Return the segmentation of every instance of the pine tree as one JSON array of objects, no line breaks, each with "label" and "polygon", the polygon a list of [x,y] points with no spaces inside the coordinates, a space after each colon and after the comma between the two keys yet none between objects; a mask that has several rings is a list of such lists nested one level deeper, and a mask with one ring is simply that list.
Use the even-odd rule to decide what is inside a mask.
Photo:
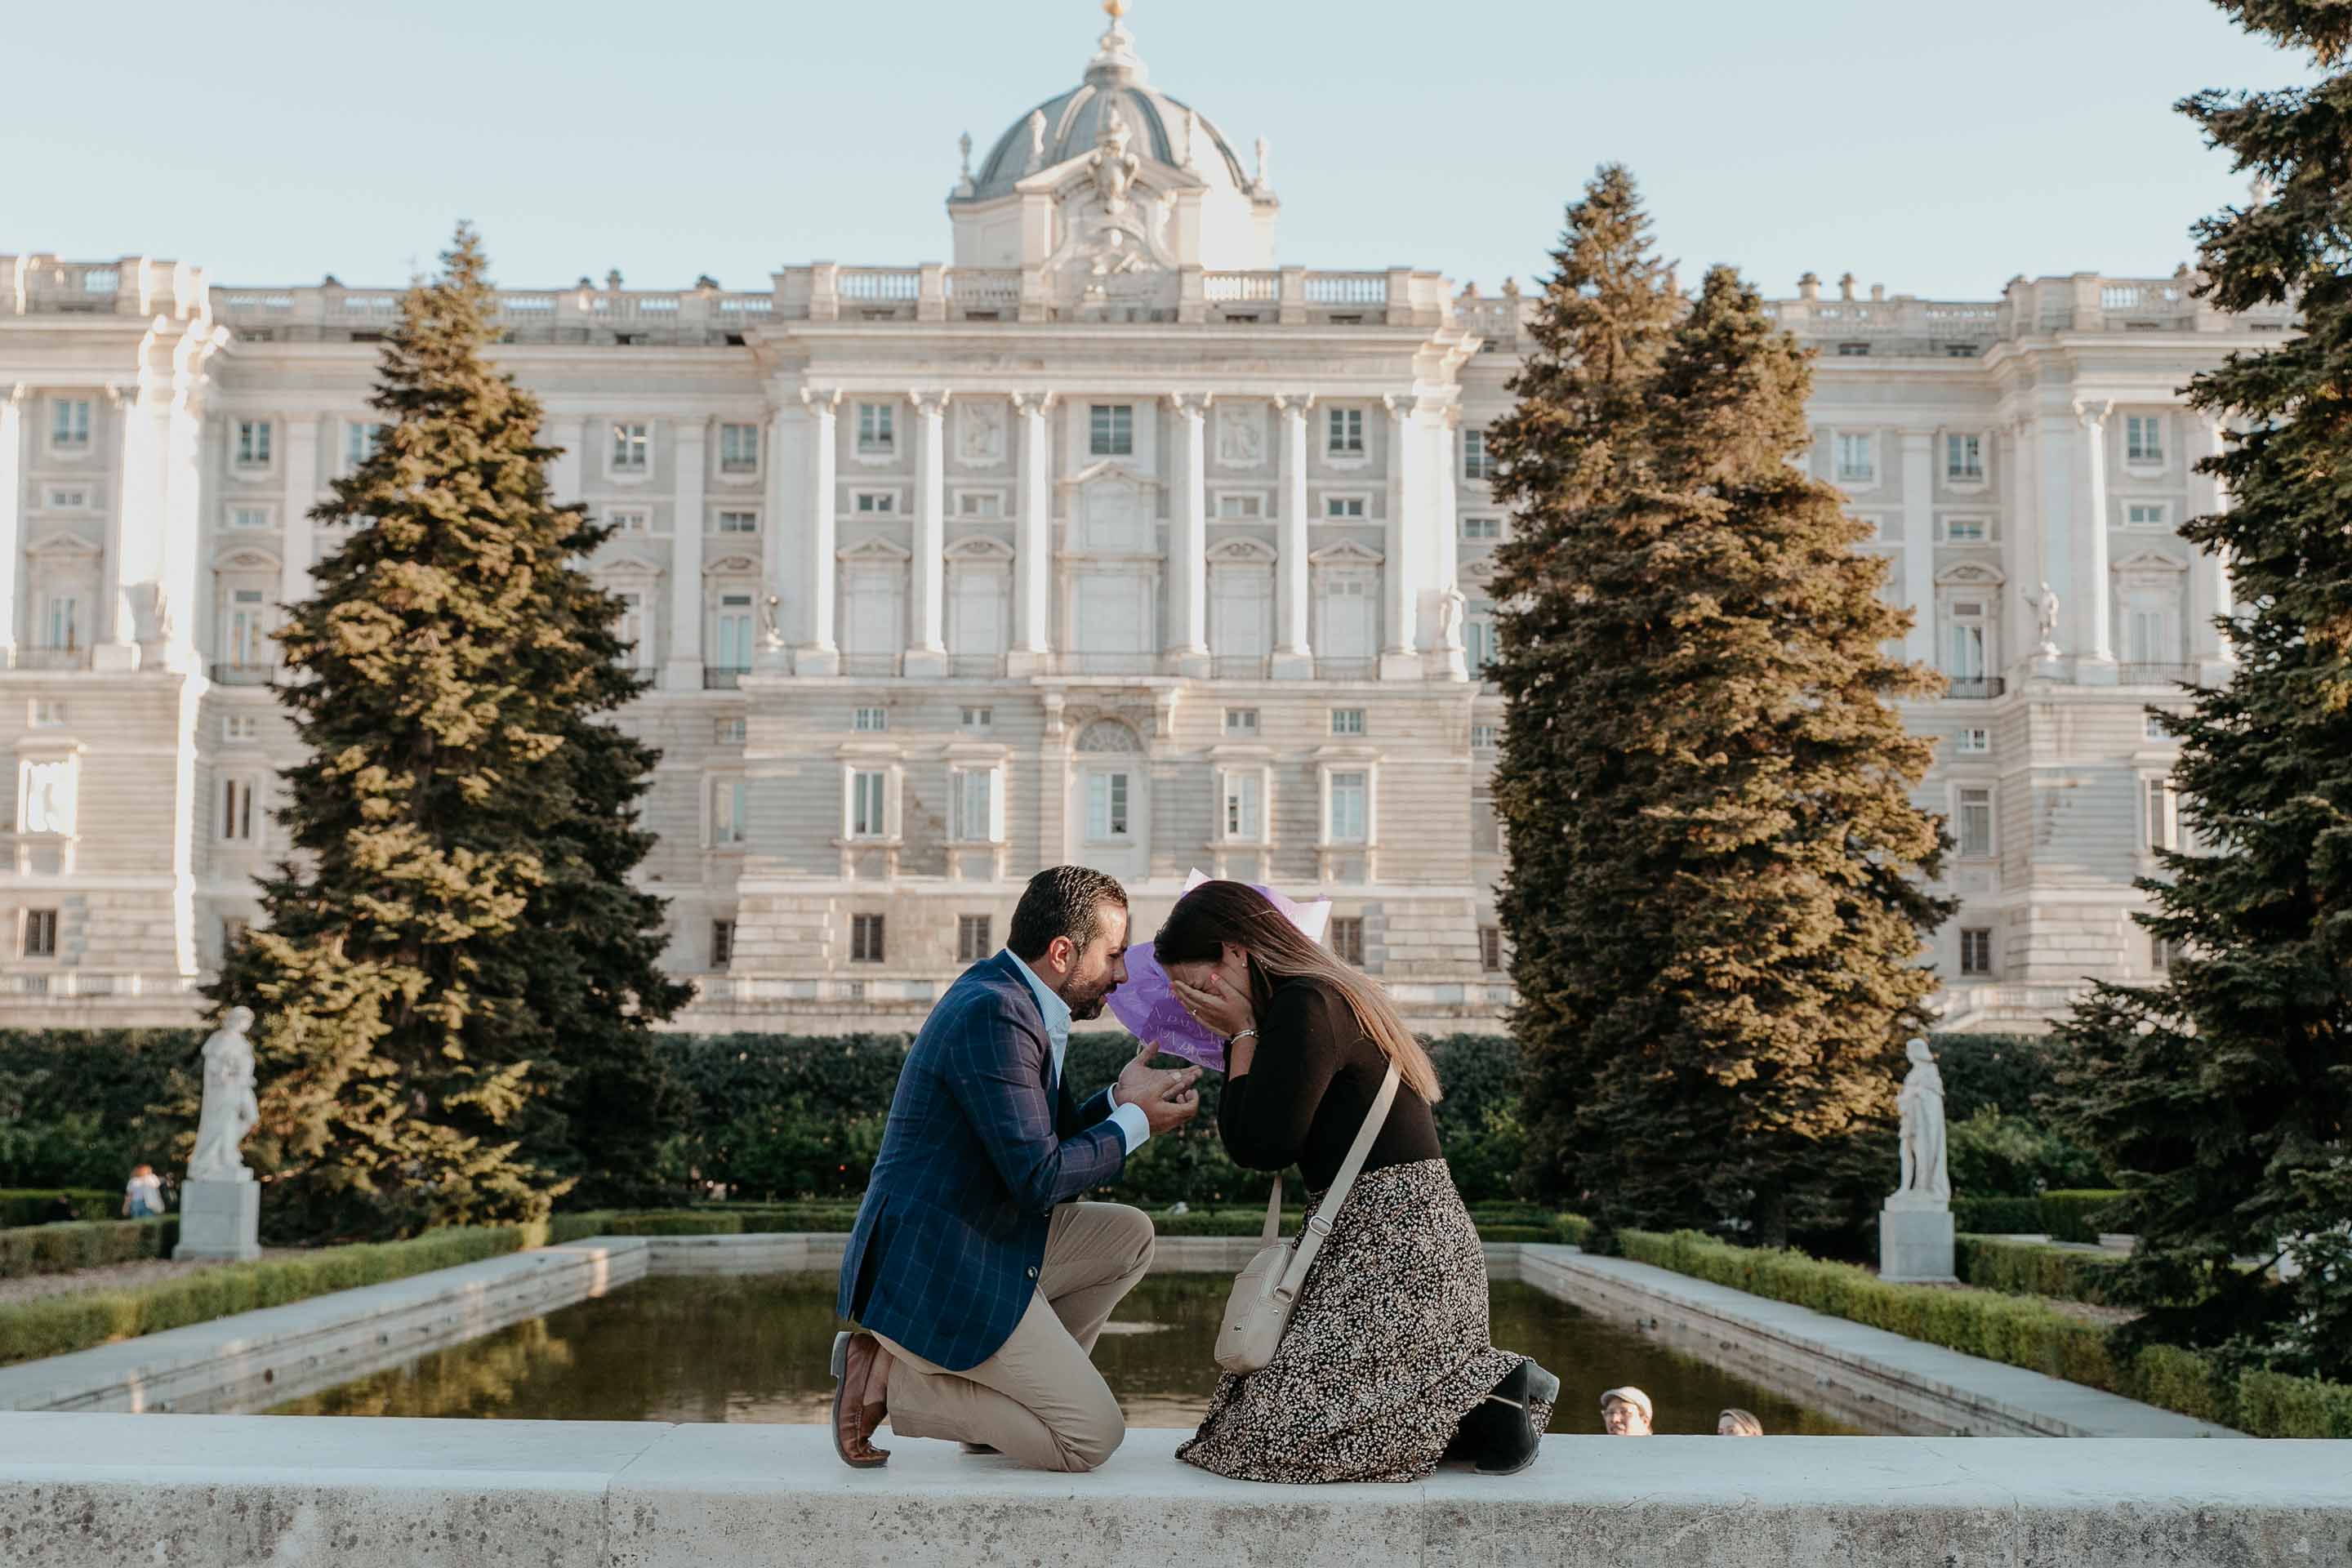
[{"label": "pine tree", "polygon": [[262,883],[267,921],[232,952],[212,997],[255,1009],[263,1119],[250,1147],[273,1182],[265,1214],[280,1235],[398,1234],[442,1223],[537,1218],[572,1184],[625,1192],[652,1184],[679,1100],[651,1028],[688,994],[659,971],[663,906],[626,879],[652,845],[635,816],[657,755],[603,721],[645,685],[622,661],[618,605],[578,564],[611,531],[550,498],[537,401],[484,362],[494,303],[478,237],[461,225],[437,279],[411,289],[385,347],[373,405],[389,424],[376,449],[311,514],[342,541],[313,572],[317,588],[278,634],[290,678],[280,689],[309,757],[283,774],[291,858]]},{"label": "pine tree", "polygon": [[2182,953],[2157,987],[2101,986],[2077,1007],[2064,1031],[2082,1056],[2070,1085],[2084,1133],[2129,1192],[2116,1224],[2140,1238],[2120,1288],[2143,1311],[2135,1338],[2218,1348],[2320,1376],[2352,1377],[2352,503],[2342,477],[2352,465],[2352,232],[2346,220],[2352,114],[2352,13],[2321,0],[2242,0],[2224,5],[2250,30],[2310,53],[2327,76],[2305,89],[2242,94],[2203,91],[2179,107],[2275,192],[2274,199],[2225,211],[2198,225],[2207,296],[2227,310],[2294,302],[2301,328],[2267,353],[2237,354],[2189,384],[2191,406],[2246,426],[2201,467],[2225,479],[2231,506],[2181,531],[2200,549],[2225,552],[2236,582],[2239,616],[2221,623],[2238,656],[2232,679],[2167,724],[2182,742],[2174,774],[2197,850],[2161,857],[2166,878],[2141,883],[2154,908],[2141,923]]},{"label": "pine tree", "polygon": [[1512,941],[1512,976],[1519,1000],[1512,1022],[1527,1063],[1521,1110],[1529,1142],[1528,1177],[1541,1194],[1583,1204],[1573,1159],[1572,1120],[1598,1067],[1590,1031],[1605,1005],[1606,970],[1595,963],[1581,923],[1611,889],[1590,881],[1609,875],[1608,826],[1576,794],[1593,761],[1580,732],[1580,710],[1597,674],[1589,660],[1590,553],[1641,484],[1649,416],[1648,386],[1677,312],[1666,264],[1656,256],[1633,176],[1622,164],[1601,166],[1568,214],[1538,308],[1526,328],[1535,345],[1510,385],[1517,405],[1487,431],[1495,498],[1512,510],[1510,536],[1495,552],[1499,649],[1488,673],[1508,700],[1491,793],[1511,854],[1498,897],[1498,917]]},{"label": "pine tree", "polygon": [[[1923,889],[1940,868],[1940,826],[1908,799],[1932,760],[1928,744],[1906,733],[1892,700],[1935,690],[1936,678],[1882,652],[1908,623],[1880,596],[1887,563],[1853,548],[1864,536],[1838,493],[1790,465],[1808,444],[1809,356],[1769,322],[1755,292],[1718,268],[1679,323],[1659,331],[1655,355],[1607,387],[1612,416],[1589,431],[1524,404],[1500,447],[1509,487],[1524,484],[1531,458],[1598,482],[1543,485],[1532,498],[1551,502],[1511,554],[1501,677],[1512,703],[1496,795],[1510,827],[1514,868],[1506,907],[1524,964],[1545,984],[1518,1021],[1534,1060],[1538,1183],[1585,1205],[1612,1225],[1741,1225],[1760,1240],[1784,1241],[1792,1226],[1851,1228],[1871,1155],[1883,1152],[1904,1037],[1923,1027],[1932,975],[1918,964],[1922,938],[1948,910]],[[1578,282],[1569,311],[1590,310],[1598,292]],[[1525,844],[1546,884],[1520,873]]]}]

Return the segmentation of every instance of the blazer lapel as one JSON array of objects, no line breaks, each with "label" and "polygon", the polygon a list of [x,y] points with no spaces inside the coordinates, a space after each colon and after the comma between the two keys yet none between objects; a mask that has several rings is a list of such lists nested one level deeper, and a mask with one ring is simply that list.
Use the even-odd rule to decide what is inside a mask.
[{"label": "blazer lapel", "polygon": [[1054,1107],[1058,1120],[1059,1075],[1056,1071],[1052,1055],[1050,1032],[1046,1027],[1039,1004],[1029,981],[1008,952],[996,960],[1000,973],[1005,975],[1015,988],[1022,1003],[1029,1013],[1040,1037],[1048,1042],[1044,1064],[1043,1085],[1049,1107]]}]

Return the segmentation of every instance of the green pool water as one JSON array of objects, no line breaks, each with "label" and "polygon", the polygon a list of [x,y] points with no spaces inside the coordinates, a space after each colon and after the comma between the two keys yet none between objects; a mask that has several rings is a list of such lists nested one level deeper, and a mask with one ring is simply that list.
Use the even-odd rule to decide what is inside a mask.
[{"label": "green pool water", "polygon": [[[822,1422],[831,1397],[827,1356],[835,1325],[831,1276],[660,1277],[273,1408],[268,1414],[691,1422]],[[1712,1433],[1719,1409],[1737,1405],[1757,1413],[1769,1434],[1850,1435],[1858,1428],[1554,1300],[1525,1284],[1502,1283],[1492,1289],[1493,1341],[1499,1347],[1533,1355],[1564,1382],[1553,1431],[1599,1431],[1598,1396],[1603,1389],[1631,1382],[1652,1394],[1660,1433]],[[1120,1304],[1095,1357],[1135,1427],[1188,1427],[1196,1424],[1217,1378],[1209,1354],[1229,1280],[1213,1275],[1150,1276]]]}]

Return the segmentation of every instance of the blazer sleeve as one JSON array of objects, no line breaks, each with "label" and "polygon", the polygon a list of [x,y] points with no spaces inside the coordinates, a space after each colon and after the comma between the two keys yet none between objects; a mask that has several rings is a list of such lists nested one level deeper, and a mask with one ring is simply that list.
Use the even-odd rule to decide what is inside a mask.
[{"label": "blazer sleeve", "polygon": [[1116,1123],[1100,1121],[1066,1139],[1059,1135],[1056,1115],[1044,1087],[1048,1048],[1045,1041],[1005,1006],[978,1006],[969,1012],[953,1033],[945,1062],[948,1079],[1003,1184],[1021,1205],[1042,1213],[1118,1177],[1125,1163],[1125,1142]]}]

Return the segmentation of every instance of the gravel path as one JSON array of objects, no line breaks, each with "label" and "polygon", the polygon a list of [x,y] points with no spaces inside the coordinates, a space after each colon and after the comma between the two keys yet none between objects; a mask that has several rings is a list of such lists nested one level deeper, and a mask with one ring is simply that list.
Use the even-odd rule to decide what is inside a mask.
[{"label": "gravel path", "polygon": [[[147,1259],[66,1273],[0,1279],[0,1305],[49,1297],[138,1286],[155,1282],[216,1265],[205,1262]],[[286,1249],[267,1249],[264,1258],[286,1256]]]}]

